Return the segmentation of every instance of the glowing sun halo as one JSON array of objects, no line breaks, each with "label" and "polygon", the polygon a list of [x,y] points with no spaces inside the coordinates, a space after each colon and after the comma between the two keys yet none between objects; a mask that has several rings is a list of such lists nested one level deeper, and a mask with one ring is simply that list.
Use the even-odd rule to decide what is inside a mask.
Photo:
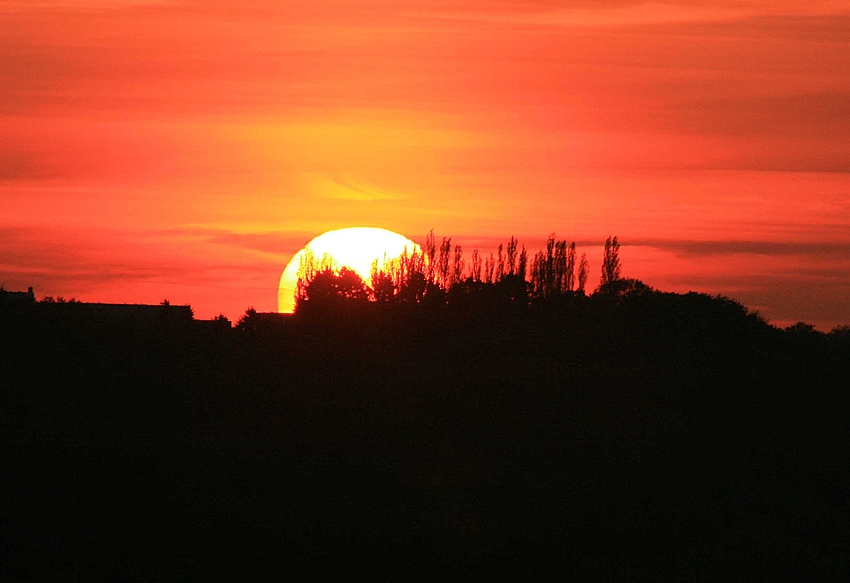
[{"label": "glowing sun halo", "polygon": [[380,264],[387,260],[395,259],[403,253],[406,248],[409,252],[420,251],[420,247],[402,235],[382,228],[355,227],[328,231],[313,239],[291,259],[281,275],[278,296],[278,310],[282,313],[290,313],[294,311],[294,297],[301,258],[310,252],[318,260],[327,255],[331,257],[338,268],[347,267],[353,270],[369,285],[371,281],[371,267],[376,258]]}]

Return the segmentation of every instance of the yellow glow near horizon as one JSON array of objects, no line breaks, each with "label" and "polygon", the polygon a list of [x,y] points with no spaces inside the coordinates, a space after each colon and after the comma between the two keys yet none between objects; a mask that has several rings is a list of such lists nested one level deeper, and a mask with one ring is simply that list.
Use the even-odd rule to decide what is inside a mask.
[{"label": "yellow glow near horizon", "polygon": [[377,259],[380,264],[397,258],[406,250],[410,253],[420,251],[420,247],[402,235],[382,228],[366,227],[353,227],[329,231],[311,240],[305,247],[295,254],[283,271],[280,280],[278,296],[278,311],[282,313],[293,313],[295,305],[295,294],[301,258],[310,252],[318,261],[326,255],[333,260],[336,268],[346,267],[356,272],[367,284],[371,286],[371,270],[373,262]]}]

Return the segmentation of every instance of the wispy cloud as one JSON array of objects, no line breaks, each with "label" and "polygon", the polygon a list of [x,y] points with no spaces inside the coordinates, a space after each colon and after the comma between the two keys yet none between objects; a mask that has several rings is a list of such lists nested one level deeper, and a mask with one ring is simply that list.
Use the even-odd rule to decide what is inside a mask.
[{"label": "wispy cloud", "polygon": [[217,231],[208,235],[208,241],[213,244],[230,246],[257,251],[280,257],[290,257],[316,235],[294,233],[290,231],[282,232],[252,233],[243,233],[224,231]]},{"label": "wispy cloud", "polygon": [[338,177],[331,178],[331,184],[337,187],[322,188],[317,195],[321,198],[367,202],[392,200],[399,197],[381,191],[375,187],[359,185],[349,180],[344,180]]},{"label": "wispy cloud", "polygon": [[837,242],[789,241],[753,241],[728,239],[720,240],[673,240],[651,239],[629,239],[628,244],[634,246],[642,246],[651,247],[685,256],[697,258],[707,256],[737,254],[772,256],[785,256],[789,255],[827,258],[837,256],[850,257],[850,240]]},{"label": "wispy cloud", "polygon": [[492,2],[461,6],[453,10],[449,9],[418,13],[420,17],[533,25],[576,27],[614,27],[656,24],[676,24],[706,22],[730,22],[771,15],[792,16],[815,16],[845,14],[850,13],[850,8],[842,0],[825,0],[802,3],[798,2],[774,2],[754,0],[747,2],[716,1],[709,3],[659,2],[633,1],[617,2],[591,1],[546,2],[519,4]]}]

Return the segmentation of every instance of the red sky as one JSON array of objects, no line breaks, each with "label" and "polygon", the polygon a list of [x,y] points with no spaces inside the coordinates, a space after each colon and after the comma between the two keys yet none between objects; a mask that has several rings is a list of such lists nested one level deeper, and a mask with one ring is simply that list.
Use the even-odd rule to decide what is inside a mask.
[{"label": "red sky", "polygon": [[250,305],[261,311],[275,310],[278,278],[289,258],[308,240],[326,230],[348,226],[381,226],[420,240],[430,228],[471,250],[488,250],[512,234],[535,252],[550,232],[575,241],[589,257],[595,284],[605,236],[619,235],[624,274],[666,290],[729,294],[781,326],[802,319],[825,329],[850,321],[850,1],[718,1],[708,2],[421,0],[254,1],[249,8],[221,0],[0,0],[0,284],[15,291],[33,285],[37,294],[107,302],[190,303],[199,318],[223,313],[235,320]]}]

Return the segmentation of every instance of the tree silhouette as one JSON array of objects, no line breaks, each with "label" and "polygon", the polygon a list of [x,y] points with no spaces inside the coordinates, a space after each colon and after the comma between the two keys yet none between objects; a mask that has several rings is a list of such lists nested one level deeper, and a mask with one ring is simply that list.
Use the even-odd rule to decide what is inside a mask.
[{"label": "tree silhouette", "polygon": [[439,248],[439,253],[437,261],[437,274],[436,283],[444,289],[448,289],[450,286],[449,277],[450,279],[451,259],[451,238],[443,237],[442,242]]},{"label": "tree silhouette", "polygon": [[589,271],[589,265],[585,254],[583,253],[580,260],[578,276],[578,286],[577,290],[580,294],[585,295],[585,289]]},{"label": "tree silhouette", "polygon": [[817,332],[814,325],[807,323],[803,321],[799,321],[785,328],[786,331],[794,334],[803,336],[816,334]]},{"label": "tree silhouette", "polygon": [[527,267],[528,255],[525,246],[523,246],[520,253],[518,262],[517,267],[516,275],[525,281],[527,271]]},{"label": "tree silhouette", "polygon": [[555,247],[556,243],[554,233],[547,238],[545,251],[539,251],[535,256],[532,265],[532,290],[535,296],[539,298],[544,298],[554,293],[555,267]]},{"label": "tree silhouette", "polygon": [[498,256],[496,274],[494,281],[500,281],[505,274],[505,261],[503,244],[500,243],[498,247]]},{"label": "tree silhouette", "polygon": [[531,274],[531,284],[532,294],[538,298],[545,298],[554,295],[562,295],[573,292],[575,284],[575,242],[569,243],[565,240],[557,240],[553,232],[546,241],[546,248],[535,255],[532,265]]},{"label": "tree silhouette", "polygon": [[418,252],[408,253],[406,249],[399,258],[392,263],[398,266],[396,278],[396,286],[398,290],[398,296],[401,301],[405,303],[420,303],[423,299],[429,284],[426,274],[427,268],[424,254]]},{"label": "tree silhouette", "polygon": [[362,279],[355,271],[343,266],[338,272],[330,268],[326,268],[314,274],[311,279],[306,282],[303,288],[303,293],[299,293],[296,298],[296,311],[306,305],[323,308],[339,308],[345,305],[365,304],[369,299],[369,294],[366,286]]},{"label": "tree silhouette", "polygon": [[242,332],[252,333],[256,333],[259,323],[259,318],[257,312],[253,307],[249,307],[243,315],[238,320],[235,329]]},{"label": "tree silhouette", "polygon": [[507,263],[508,275],[512,276],[517,274],[517,246],[518,242],[516,238],[512,236],[508,243],[507,248]]},{"label": "tree silhouette", "polygon": [[433,229],[431,229],[425,239],[422,249],[425,261],[425,273],[426,279],[430,282],[434,282],[436,269],[436,241]]},{"label": "tree silhouette", "polygon": [[638,297],[653,294],[656,290],[637,279],[631,278],[619,278],[600,286],[600,294],[612,296],[619,298],[630,297]]},{"label": "tree silhouette", "polygon": [[385,270],[378,267],[378,261],[377,259],[372,263],[371,274],[372,291],[375,301],[379,303],[387,303],[391,302],[396,298],[397,292],[397,288],[393,279],[392,275]]},{"label": "tree silhouette", "polygon": [[844,340],[850,339],[850,325],[838,325],[832,329],[829,333],[830,337],[837,339]]},{"label": "tree silhouette", "polygon": [[419,251],[409,251],[405,249],[400,256],[391,260],[384,259],[383,265],[379,269],[377,259],[373,262],[371,270],[372,289],[371,294],[376,302],[381,303],[401,302],[406,303],[420,303],[428,291],[434,285],[429,277],[433,266],[427,258],[426,253]]},{"label": "tree silhouette", "polygon": [[604,250],[602,269],[602,275],[600,285],[600,291],[609,288],[611,284],[620,278],[620,273],[621,269],[619,255],[619,250],[620,246],[617,236],[609,237],[606,240]]},{"label": "tree silhouette", "polygon": [[470,276],[473,282],[482,282],[482,266],[480,256],[478,249],[474,249],[472,253],[471,267]]},{"label": "tree silhouette", "polygon": [[[302,255],[296,292],[296,309],[305,305],[341,307],[341,302],[353,305],[370,301],[381,304],[425,304],[429,306],[452,304],[525,304],[553,296],[585,295],[589,270],[586,253],[577,261],[576,243],[556,238],[555,233],[550,234],[543,249],[530,260],[528,250],[513,236],[484,259],[477,249],[473,251],[469,263],[464,259],[462,245],[452,245],[451,237],[443,237],[439,245],[432,229],[426,237],[421,250],[406,250],[397,258],[372,263],[370,288],[351,269],[339,269],[331,257],[325,254],[319,262],[310,252]],[[601,282],[597,292],[617,296],[639,293],[649,288],[638,282],[621,281],[618,238],[614,236],[606,239]],[[448,293],[455,287],[463,285],[455,294]]]},{"label": "tree silhouette", "polygon": [[462,281],[464,272],[465,264],[462,248],[460,245],[455,245],[454,250],[450,279],[451,285],[454,285]]},{"label": "tree silhouette", "polygon": [[332,257],[325,253],[319,261],[312,251],[308,251],[300,257],[295,297],[296,302],[296,306],[307,297],[307,287],[315,278],[319,272],[326,271],[336,271],[336,265]]},{"label": "tree silhouette", "polygon": [[483,281],[488,284],[494,283],[495,279],[495,267],[496,265],[494,256],[491,251],[489,258],[485,259],[484,274]]}]

